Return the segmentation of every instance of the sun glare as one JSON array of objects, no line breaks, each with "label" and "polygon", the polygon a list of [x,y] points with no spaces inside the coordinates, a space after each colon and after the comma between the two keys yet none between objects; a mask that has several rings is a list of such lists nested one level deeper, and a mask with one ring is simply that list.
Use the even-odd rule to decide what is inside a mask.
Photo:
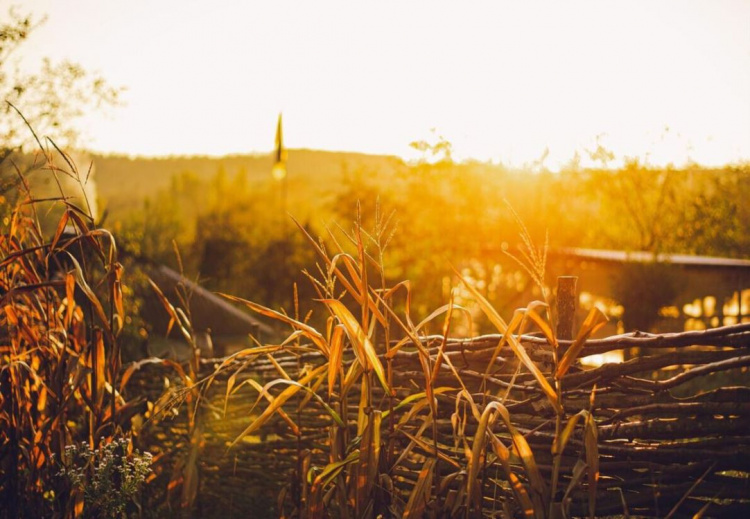
[{"label": "sun glare", "polygon": [[410,156],[409,142],[426,137],[434,127],[454,144],[455,158],[499,161],[513,165],[559,169],[578,156],[584,161],[599,138],[618,156],[612,165],[630,157],[656,165],[698,163],[713,165],[750,159],[750,2],[687,3],[679,2],[630,2],[621,4],[592,2],[482,2],[463,5],[425,1],[360,7],[336,2],[254,4],[231,2],[216,6],[207,2],[109,3],[81,0],[75,9],[51,0],[32,0],[27,8],[50,15],[35,37],[32,55],[74,59],[126,88],[124,106],[109,115],[93,114],[86,119],[92,149],[148,155],[266,152],[273,148],[267,133],[279,111],[285,112],[288,147],[359,151]]}]

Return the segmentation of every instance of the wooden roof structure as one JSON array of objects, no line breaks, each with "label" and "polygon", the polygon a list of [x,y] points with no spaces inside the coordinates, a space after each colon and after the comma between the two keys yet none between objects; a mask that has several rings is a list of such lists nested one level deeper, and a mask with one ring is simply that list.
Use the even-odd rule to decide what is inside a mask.
[{"label": "wooden roof structure", "polygon": [[551,255],[570,256],[581,259],[601,262],[620,263],[649,263],[653,262],[669,264],[682,267],[742,270],[750,271],[750,260],[720,257],[680,254],[669,254],[663,253],[655,254],[643,251],[630,251],[577,248],[561,248],[550,252]]},{"label": "wooden roof structure", "polygon": [[178,286],[183,286],[190,295],[190,306],[193,329],[197,331],[211,330],[214,338],[222,336],[239,336],[251,334],[257,337],[258,333],[267,338],[275,334],[274,329],[258,320],[252,315],[234,306],[226,300],[217,295],[172,269],[163,265],[158,265],[148,269],[149,276],[169,299]]}]

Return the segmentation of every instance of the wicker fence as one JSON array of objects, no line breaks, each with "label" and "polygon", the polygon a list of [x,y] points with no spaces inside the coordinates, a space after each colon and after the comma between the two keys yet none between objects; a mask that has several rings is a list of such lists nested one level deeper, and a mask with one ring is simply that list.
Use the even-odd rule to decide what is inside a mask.
[{"label": "wicker fence", "polygon": [[[562,380],[566,418],[585,408],[591,410],[597,422],[600,471],[596,503],[597,516],[619,515],[691,517],[706,506],[706,517],[750,517],[750,323],[698,332],[658,335],[637,332],[588,342],[583,355],[623,350],[631,360],[590,369],[574,366]],[[279,517],[279,495],[289,500],[305,499],[307,490],[298,472],[327,464],[329,415],[313,400],[300,407],[300,398],[290,400],[283,408],[301,428],[297,436],[278,416],[255,434],[229,447],[251,421],[251,408],[259,393],[247,387],[226,400],[228,378],[235,387],[250,377],[262,384],[279,377],[279,367],[294,378],[304,366],[314,366],[322,361],[317,353],[275,356],[278,367],[269,359],[259,357],[247,366],[237,362],[217,376],[201,397],[193,446],[199,469],[198,496],[189,514],[204,517]],[[463,340],[448,339],[445,352],[479,405],[503,400],[517,429],[527,437],[543,476],[550,477],[553,461],[550,449],[555,432],[554,412],[531,375],[520,369],[510,349],[503,347],[489,375],[485,371],[502,336],[492,335]],[[140,433],[140,444],[157,454],[157,478],[150,487],[148,508],[165,516],[169,502],[176,511],[178,496],[169,497],[166,489],[175,467],[179,469],[190,454],[185,408],[175,408],[173,418],[147,422]],[[393,358],[392,368],[398,400],[416,391],[412,380],[420,380],[421,372],[416,350],[405,347]],[[455,410],[455,392],[440,393],[437,426],[446,454],[464,464],[465,450],[455,442],[451,415]],[[128,391],[155,398],[168,382],[174,389],[180,385],[164,368],[152,364],[135,372]],[[425,453],[416,448],[389,472],[397,495],[406,500],[416,480]],[[505,476],[490,464],[482,471],[484,515],[500,510],[506,496],[495,483]],[[545,373],[552,369],[552,355],[545,339],[525,335],[521,341],[532,358]],[[382,435],[397,453],[411,442],[408,435],[419,435],[418,421],[410,420]],[[562,490],[578,461],[584,457],[582,433],[572,438],[562,459]],[[588,496],[583,488],[570,494],[570,511],[575,517],[588,514]],[[435,386],[455,386],[455,375],[443,364]],[[424,342],[435,356],[442,337],[424,337]],[[203,375],[212,373],[220,361],[202,361]],[[348,413],[350,426],[356,431],[356,407]],[[509,437],[499,420],[494,431],[501,437]],[[381,409],[387,409],[387,398],[380,392]],[[465,435],[473,436],[472,424],[468,423]],[[450,499],[450,486],[446,487],[445,498]],[[564,349],[571,341],[560,341]]]}]

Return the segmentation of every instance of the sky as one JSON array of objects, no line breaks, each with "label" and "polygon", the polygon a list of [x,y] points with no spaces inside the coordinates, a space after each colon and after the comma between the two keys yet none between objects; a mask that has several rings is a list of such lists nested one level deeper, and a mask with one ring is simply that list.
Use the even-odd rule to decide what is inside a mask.
[{"label": "sky", "polygon": [[495,1],[383,0],[379,2],[178,0],[24,0],[21,10],[49,17],[23,47],[23,67],[36,67],[43,57],[73,60],[124,88],[122,107],[88,116],[81,123],[92,150],[140,155],[197,154],[215,155],[272,151],[278,113],[283,113],[285,142],[288,147],[382,153],[414,158],[409,142],[443,137],[452,143],[458,159],[492,160],[514,165],[531,164],[548,150],[545,166],[553,169],[601,144],[620,157],[631,157],[655,165],[695,163],[714,165],[750,160],[750,0],[668,1]]}]

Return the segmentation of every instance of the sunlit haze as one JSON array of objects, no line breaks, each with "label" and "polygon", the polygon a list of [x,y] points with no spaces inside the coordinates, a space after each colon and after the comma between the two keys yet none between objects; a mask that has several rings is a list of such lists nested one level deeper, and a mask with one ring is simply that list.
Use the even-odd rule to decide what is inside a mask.
[{"label": "sunlit haze", "polygon": [[128,2],[24,0],[21,10],[49,17],[24,47],[22,67],[35,68],[45,55],[55,60],[69,58],[126,88],[123,107],[84,119],[88,147],[98,151],[146,155],[269,152],[273,147],[276,118],[283,111],[287,147],[383,153],[414,157],[408,143],[440,135],[454,144],[455,156],[521,165],[535,161],[549,148],[545,166],[554,169],[601,143],[620,157],[631,156],[656,165],[694,161],[708,166],[750,159],[750,1],[586,2],[289,2],[134,0]]}]

